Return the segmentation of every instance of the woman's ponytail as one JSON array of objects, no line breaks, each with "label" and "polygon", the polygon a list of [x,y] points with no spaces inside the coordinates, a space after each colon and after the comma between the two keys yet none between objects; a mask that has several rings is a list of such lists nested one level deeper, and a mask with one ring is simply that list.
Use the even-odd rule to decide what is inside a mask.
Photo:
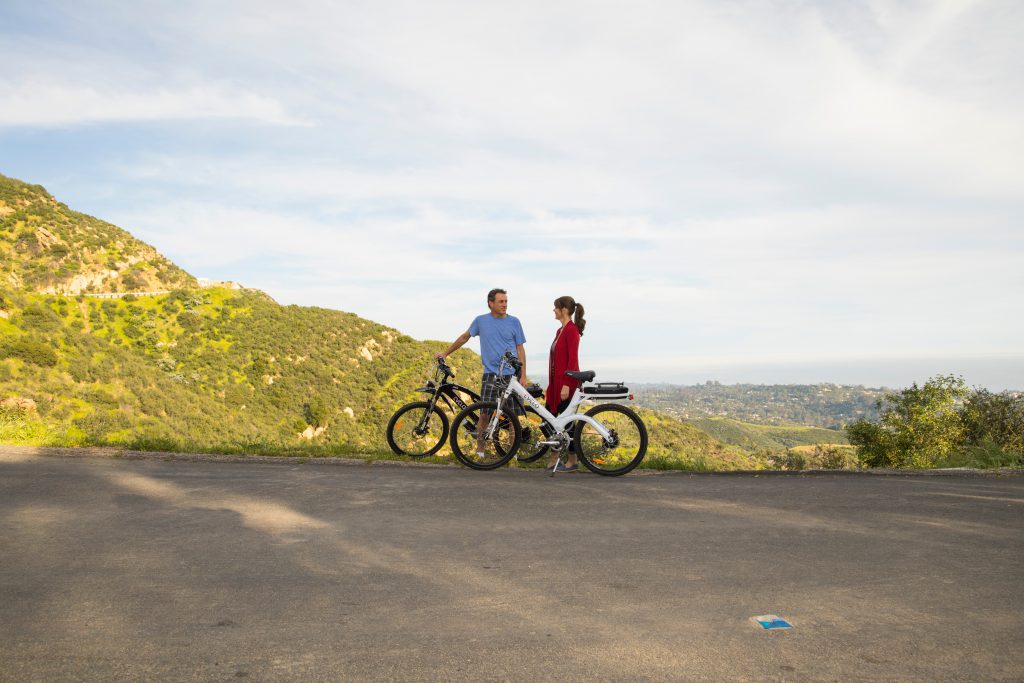
[{"label": "woman's ponytail", "polygon": [[584,318],[584,308],[581,303],[575,303],[573,321],[578,328],[581,336],[582,336],[586,325],[586,321]]}]

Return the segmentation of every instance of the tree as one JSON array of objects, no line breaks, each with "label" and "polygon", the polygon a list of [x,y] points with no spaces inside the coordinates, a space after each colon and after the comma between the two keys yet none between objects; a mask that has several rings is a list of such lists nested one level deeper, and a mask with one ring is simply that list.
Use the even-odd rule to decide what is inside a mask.
[{"label": "tree", "polygon": [[962,445],[965,437],[965,425],[957,405],[969,393],[961,376],[939,375],[930,379],[920,388],[915,382],[911,387],[898,392],[887,393],[878,401],[879,419],[877,423],[862,419],[848,426],[846,430],[850,443],[858,448],[858,455],[865,464],[872,467],[933,467]]}]

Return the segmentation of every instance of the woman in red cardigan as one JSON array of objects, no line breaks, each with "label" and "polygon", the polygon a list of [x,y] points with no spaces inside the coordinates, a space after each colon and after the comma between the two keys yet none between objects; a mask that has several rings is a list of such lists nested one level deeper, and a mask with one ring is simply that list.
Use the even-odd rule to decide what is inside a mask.
[{"label": "woman in red cardigan", "polygon": [[[565,375],[566,370],[579,371],[578,348],[586,324],[583,306],[567,295],[554,300],[554,315],[561,325],[556,334],[550,350],[549,359],[548,385],[545,393],[547,409],[556,416],[567,406],[572,394],[581,383]],[[568,457],[564,464],[559,466],[558,472],[574,472],[579,470],[577,459],[570,446]],[[553,453],[547,469],[554,469],[558,455]]]}]

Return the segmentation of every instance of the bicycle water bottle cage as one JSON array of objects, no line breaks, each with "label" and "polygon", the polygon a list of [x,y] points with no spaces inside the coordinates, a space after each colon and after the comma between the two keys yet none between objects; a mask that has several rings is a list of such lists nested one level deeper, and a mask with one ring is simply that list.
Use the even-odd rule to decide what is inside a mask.
[{"label": "bicycle water bottle cage", "polygon": [[566,371],[565,375],[582,382],[590,382],[595,378],[596,374],[594,371]]},{"label": "bicycle water bottle cage", "polygon": [[543,389],[536,383],[532,383],[527,386],[527,390],[530,395],[535,398],[539,399],[543,397],[544,393]]},{"label": "bicycle water bottle cage", "polygon": [[625,399],[629,397],[629,389],[620,382],[615,383],[599,383],[595,385],[583,387],[583,392],[586,396],[598,399],[608,400],[613,399]]}]

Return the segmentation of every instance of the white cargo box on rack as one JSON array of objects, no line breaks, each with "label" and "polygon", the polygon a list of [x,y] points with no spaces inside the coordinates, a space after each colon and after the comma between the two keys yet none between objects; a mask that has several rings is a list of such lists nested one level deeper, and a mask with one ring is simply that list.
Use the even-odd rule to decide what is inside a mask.
[{"label": "white cargo box on rack", "polygon": [[622,400],[631,398],[628,387],[620,383],[598,383],[595,385],[588,385],[583,387],[583,392],[586,397],[592,400]]}]

